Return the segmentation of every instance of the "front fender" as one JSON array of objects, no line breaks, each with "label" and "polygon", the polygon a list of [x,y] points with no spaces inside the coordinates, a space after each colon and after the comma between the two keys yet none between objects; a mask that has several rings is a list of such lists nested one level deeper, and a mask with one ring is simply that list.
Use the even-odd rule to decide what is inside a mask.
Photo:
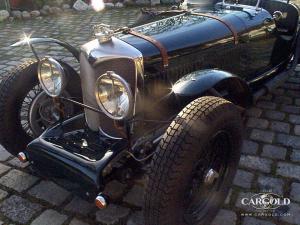
[{"label": "front fender", "polygon": [[76,59],[79,63],[79,59],[80,51],[71,45],[66,42],[59,40],[51,38],[27,38],[23,40],[22,40],[11,45],[13,47],[17,47],[27,45],[37,44],[44,43],[54,43],[59,45],[63,47],[69,51]]},{"label": "front fender", "polygon": [[245,107],[250,105],[252,101],[252,95],[249,87],[246,81],[230,73],[223,71],[215,69],[209,69],[207,70],[202,70],[196,71],[186,75],[180,79],[176,82],[172,89],[175,96],[186,99],[193,100],[203,95],[212,88],[223,91],[226,90],[231,101],[238,105]]}]

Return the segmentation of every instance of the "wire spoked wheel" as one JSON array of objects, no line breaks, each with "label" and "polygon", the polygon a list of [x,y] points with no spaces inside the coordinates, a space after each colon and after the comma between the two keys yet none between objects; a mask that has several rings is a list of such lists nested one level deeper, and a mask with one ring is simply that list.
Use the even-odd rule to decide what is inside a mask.
[{"label": "wire spoked wheel", "polygon": [[230,137],[226,131],[222,130],[216,133],[209,142],[209,145],[204,149],[207,149],[201,157],[199,161],[195,166],[192,173],[190,185],[187,189],[185,195],[185,199],[184,208],[186,209],[184,215],[184,219],[187,224],[193,224],[193,221],[198,221],[206,215],[207,211],[205,206],[212,204],[215,200],[216,194],[219,190],[223,182],[226,175],[228,164],[228,158],[232,149],[232,145],[230,142]]},{"label": "wire spoked wheel", "polygon": [[[40,85],[36,85],[27,95],[24,99],[21,108],[20,113],[21,123],[22,127],[27,134],[32,137],[38,136],[50,126],[56,123],[60,118],[60,110],[54,102],[52,97],[48,96],[42,89]],[[63,109],[65,118],[74,114],[74,108],[72,104],[66,102],[62,102]],[[64,97],[69,97],[69,93],[65,91],[62,95]]]},{"label": "wire spoked wheel", "polygon": [[[72,103],[61,102],[61,104],[54,104],[54,101],[43,92],[38,80],[38,62],[30,60],[22,64],[13,70],[3,74],[3,78],[0,83],[0,143],[7,151],[16,156],[19,152],[24,150],[28,144],[35,138],[39,136],[43,131],[60,119],[58,115],[62,116],[66,118],[79,113],[81,109],[71,104]],[[76,73],[72,68],[65,64],[66,71],[73,77],[63,93],[63,97],[69,97],[81,99],[81,93],[77,90],[81,90],[80,85],[79,78]]]}]

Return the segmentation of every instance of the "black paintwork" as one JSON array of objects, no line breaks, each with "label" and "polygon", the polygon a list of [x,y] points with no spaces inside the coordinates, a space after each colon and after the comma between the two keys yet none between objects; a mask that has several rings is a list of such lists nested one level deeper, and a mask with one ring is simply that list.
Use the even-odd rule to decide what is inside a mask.
[{"label": "black paintwork", "polygon": [[[254,9],[245,9],[242,11],[226,11],[220,10],[209,13],[216,15],[232,25],[239,34],[239,45],[234,45],[231,32],[221,23],[216,20],[199,16],[189,15],[186,13],[136,28],[135,30],[151,36],[162,43],[168,51],[170,58],[169,79],[174,82],[188,72],[194,71],[198,69],[216,68],[236,74],[249,82],[288,58],[291,52],[290,51],[282,52],[282,49],[290,49],[293,41],[284,41],[277,32],[275,24],[270,13],[265,10],[257,11]],[[159,64],[161,63],[160,56],[158,49],[148,42],[142,39],[129,35],[120,38],[140,50],[145,58],[145,67],[150,71],[146,74],[149,75],[154,71],[160,72]],[[182,73],[178,72],[182,69]]]},{"label": "black paintwork", "polygon": [[[298,11],[294,6],[276,2],[272,5],[265,4],[267,10],[244,9],[238,8],[227,10],[220,9],[207,12],[218,16],[228,22],[237,30],[239,43],[235,44],[231,33],[221,22],[205,17],[192,15],[184,12],[170,18],[135,28],[134,29],[145,34],[152,36],[163,44],[169,52],[170,64],[166,71],[161,70],[161,57],[158,49],[146,41],[131,35],[119,35],[119,38],[140,50],[144,58],[145,73],[142,82],[138,82],[143,101],[138,107],[138,119],[170,119],[171,115],[176,115],[184,105],[177,102],[187,102],[206,93],[213,87],[219,90],[226,90],[228,96],[234,96],[231,100],[238,105],[246,105],[250,102],[253,91],[263,86],[263,84],[284,69],[294,52],[296,36],[298,27],[291,22],[298,23],[298,19],[287,17],[286,21],[274,22],[271,14],[276,10],[284,10],[293,16],[298,15]],[[28,147],[26,152],[31,160],[38,166],[43,167],[52,165],[55,173],[64,173],[71,178],[77,178],[77,181],[100,190],[103,184],[102,172],[105,166],[121,152],[128,147],[128,142],[123,139],[118,141],[112,140],[102,142],[104,137],[97,136],[102,147],[94,147],[95,154],[86,158],[86,154],[79,156],[77,147],[63,141],[69,138],[60,135],[67,135],[64,127],[58,125],[48,130],[39,138],[33,141]],[[143,122],[138,124],[137,137],[144,135],[146,131],[156,127]],[[79,118],[64,122],[72,127],[73,122]],[[156,126],[161,128],[161,123]]]},{"label": "black paintwork", "polygon": [[[82,187],[89,191],[90,195],[97,194],[97,190],[101,189],[103,184],[102,172],[107,165],[109,163],[123,150],[127,147],[128,144],[126,140],[110,140],[104,137],[99,137],[99,135],[84,128],[84,114],[82,114],[72,118],[45,131],[41,136],[30,143],[27,148],[26,153],[31,162],[34,162],[34,167],[45,173],[62,175],[67,177],[71,180],[81,184]],[[88,148],[82,148],[82,140],[85,139],[88,145]]]}]

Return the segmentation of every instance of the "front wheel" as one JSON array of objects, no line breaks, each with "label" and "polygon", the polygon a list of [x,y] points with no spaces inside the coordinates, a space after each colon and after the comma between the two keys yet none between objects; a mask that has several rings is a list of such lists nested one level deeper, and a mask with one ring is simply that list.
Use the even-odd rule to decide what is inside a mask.
[{"label": "front wheel", "polygon": [[[15,68],[14,70],[3,75],[0,84],[0,142],[11,154],[16,155],[21,151],[23,151],[27,144],[34,138],[40,135],[44,130],[58,121],[59,117],[59,112],[51,97],[48,96],[41,88],[38,81],[37,70],[38,62],[34,61],[29,61]],[[80,83],[74,74],[73,78],[70,83],[70,89],[67,85],[66,91],[62,94],[66,97],[72,96],[78,97],[78,93],[75,93],[74,90],[81,90],[77,87]],[[69,103],[63,103],[64,107],[65,115],[68,116],[75,114],[78,109],[76,109]],[[63,65],[67,72],[74,73],[72,69],[66,65]]]},{"label": "front wheel", "polygon": [[169,127],[166,132],[152,160],[146,192],[145,201],[145,217],[146,225],[198,225],[202,224],[207,225],[211,222],[222,205],[227,195],[237,169],[240,156],[240,151],[242,140],[243,127],[240,112],[236,106],[230,102],[221,98],[215,97],[202,97],[195,100],[183,109]]}]

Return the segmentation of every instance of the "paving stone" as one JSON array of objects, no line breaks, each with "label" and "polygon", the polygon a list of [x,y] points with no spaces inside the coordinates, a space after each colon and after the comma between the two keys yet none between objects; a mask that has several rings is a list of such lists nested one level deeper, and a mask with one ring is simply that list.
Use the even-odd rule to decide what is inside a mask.
[{"label": "paving stone", "polygon": [[300,218],[300,205],[295,203],[290,203],[292,204],[288,205],[288,209],[287,213],[291,214],[289,215],[291,216],[284,216],[280,217],[280,220],[293,224],[299,224]]},{"label": "paving stone", "polygon": [[126,225],[142,225],[146,224],[144,222],[144,217],[142,212],[140,211],[136,212],[135,212],[130,216]]},{"label": "paving stone", "polygon": [[283,120],[285,118],[286,114],[282,112],[271,110],[267,110],[264,112],[264,116],[269,119],[274,120]]},{"label": "paving stone", "polygon": [[134,185],[133,187],[124,198],[123,201],[130,205],[136,206],[138,207],[142,207],[144,202],[144,191],[143,187],[142,187],[138,185]]},{"label": "paving stone", "polygon": [[270,159],[266,159],[255,156],[247,155],[242,155],[240,161],[240,166],[246,168],[250,169],[257,170],[268,173],[271,171],[271,166],[272,162]]},{"label": "paving stone", "polygon": [[263,148],[263,150],[261,155],[265,157],[276,159],[285,159],[286,153],[286,148],[278,146],[272,145],[264,145]]},{"label": "paving stone", "polygon": [[113,180],[106,185],[104,190],[103,193],[108,196],[113,200],[114,200],[118,199],[122,197],[125,191],[126,185],[123,184],[115,180]]},{"label": "paving stone", "polygon": [[278,134],[276,137],[276,143],[278,143],[288,147],[296,148],[300,148],[300,137],[291,135],[282,134]]},{"label": "paving stone", "polygon": [[276,104],[274,102],[268,101],[259,101],[257,104],[258,107],[265,109],[274,109],[276,108]]},{"label": "paving stone", "polygon": [[215,218],[211,224],[212,225],[226,225],[230,224],[231,225],[235,225],[237,220],[237,217],[235,212],[225,209],[221,209],[218,213]]},{"label": "paving stone", "polygon": [[288,163],[283,162],[279,162],[277,165],[276,175],[277,174],[285,177],[294,178],[300,180],[300,166]]},{"label": "paving stone", "polygon": [[72,220],[69,225],[89,225],[89,224],[75,218],[73,219]]},{"label": "paving stone", "polygon": [[254,174],[243,170],[238,170],[234,179],[234,183],[237,187],[238,186],[245,188],[250,188],[251,186],[252,181],[254,176]]},{"label": "paving stone", "polygon": [[296,149],[293,149],[292,152],[291,157],[290,155],[291,161],[296,162],[300,162],[300,150]]},{"label": "paving stone", "polygon": [[24,163],[20,162],[21,161],[16,158],[14,158],[8,162],[9,164],[15,167],[22,168],[27,168],[25,167],[29,166],[29,162]]},{"label": "paving stone", "polygon": [[253,128],[257,128],[266,129],[268,126],[269,125],[269,121],[265,119],[255,118],[249,118],[247,124],[247,126]]},{"label": "paving stone", "polygon": [[0,160],[1,162],[6,161],[9,157],[13,156],[8,152],[0,145]]},{"label": "paving stone", "polygon": [[299,115],[295,115],[291,114],[289,116],[289,122],[293,123],[294,124],[300,124],[300,116]]},{"label": "paving stone", "polygon": [[27,189],[32,186],[32,185],[38,181],[38,178],[29,174],[23,172],[18,170],[12,169],[14,170],[9,171],[7,174],[0,178],[0,183],[5,186],[9,188],[13,189],[16,191],[21,192]]},{"label": "paving stone", "polygon": [[243,219],[242,225],[276,225],[272,222],[264,220],[251,217],[247,217]]},{"label": "paving stone", "polygon": [[275,135],[274,132],[262,130],[257,129],[253,129],[251,133],[250,138],[257,141],[260,141],[268,143],[272,143]]},{"label": "paving stone", "polygon": [[48,202],[52,204],[53,205],[59,205],[61,204],[67,199],[70,194],[68,191],[62,188],[54,183],[50,181],[41,181],[40,183],[29,190],[28,193],[36,198],[38,198]]},{"label": "paving stone", "polygon": [[300,125],[295,125],[294,129],[294,133],[299,136],[300,134]]},{"label": "paving stone", "polygon": [[50,225],[61,225],[66,221],[68,217],[65,215],[58,213],[58,212],[51,209],[49,209],[45,211],[30,224],[33,225],[43,225],[41,224]]},{"label": "paving stone", "polygon": [[257,153],[258,149],[258,143],[257,143],[253,141],[248,140],[244,140],[243,142],[242,151],[244,153],[251,154],[255,155]]},{"label": "paving stone", "polygon": [[291,97],[285,96],[276,96],[274,100],[275,103],[282,104],[287,104],[285,105],[290,104],[294,103],[293,102],[293,99]]},{"label": "paving stone", "polygon": [[291,191],[290,196],[292,200],[292,201],[296,201],[300,202],[300,183],[297,183],[295,182],[291,184]]},{"label": "paving stone", "polygon": [[278,88],[276,89],[271,93],[278,96],[281,95],[285,94],[285,89],[281,88]]},{"label": "paving stone", "polygon": [[130,211],[129,209],[124,207],[112,204],[110,204],[107,208],[100,210],[96,212],[96,221],[99,222],[104,225],[112,225],[125,224],[129,215]]},{"label": "paving stone", "polygon": [[10,167],[0,163],[0,175],[1,175],[6,172],[10,169],[12,168]]},{"label": "paving stone", "polygon": [[273,95],[269,93],[269,94],[261,96],[259,99],[261,100],[265,100],[268,101],[272,100],[273,96]]},{"label": "paving stone", "polygon": [[260,189],[260,191],[266,192],[270,192],[283,195],[283,190],[284,182],[282,179],[278,178],[269,177],[269,176],[260,175],[258,178],[258,185]]},{"label": "paving stone", "polygon": [[66,205],[65,209],[66,211],[70,211],[74,213],[86,215],[92,211],[95,207],[94,204],[88,202],[78,197],[74,197],[71,202]]},{"label": "paving stone", "polygon": [[287,135],[290,131],[290,124],[283,122],[276,121],[272,121],[270,126],[271,130],[283,133],[287,133]]},{"label": "paving stone", "polygon": [[1,200],[8,196],[8,192],[5,191],[0,189],[0,200]]},{"label": "paving stone", "polygon": [[249,108],[251,109],[246,110],[246,115],[252,117],[260,117],[263,111],[261,109],[254,107]]},{"label": "paving stone", "polygon": [[2,214],[11,220],[15,222],[17,222],[23,224],[27,223],[34,215],[40,211],[41,211],[42,207],[41,205],[34,203],[15,195],[14,195],[3,201],[0,205],[0,210]]},{"label": "paving stone", "polygon": [[298,114],[300,113],[300,107],[292,105],[282,105],[281,107],[281,111],[289,113]]}]

